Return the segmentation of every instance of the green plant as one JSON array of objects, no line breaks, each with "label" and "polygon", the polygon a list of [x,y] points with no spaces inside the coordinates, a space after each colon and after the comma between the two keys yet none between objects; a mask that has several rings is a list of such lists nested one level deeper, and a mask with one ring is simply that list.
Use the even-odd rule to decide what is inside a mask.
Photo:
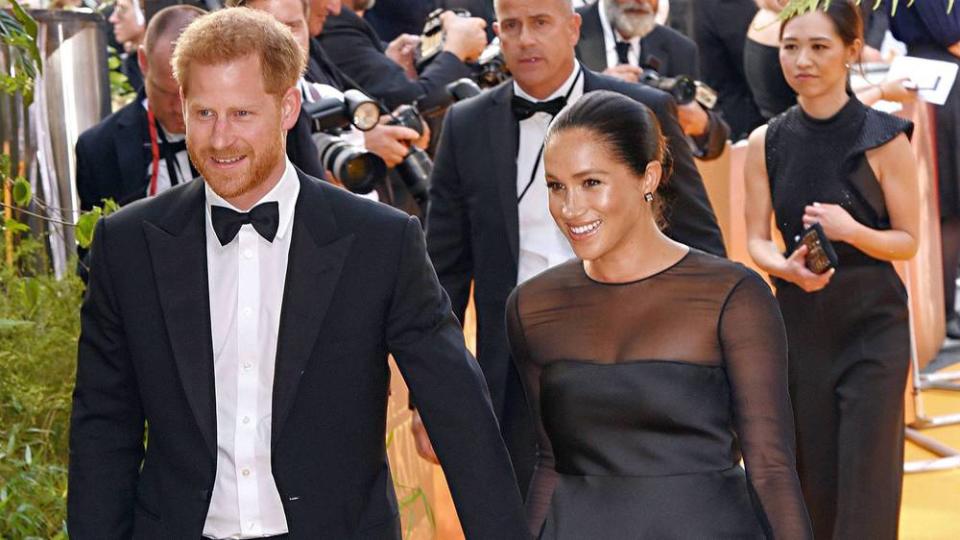
[{"label": "green plant", "polygon": [[76,341],[79,334],[79,308],[83,284],[73,275],[59,281],[49,274],[30,277],[20,276],[13,268],[3,267],[0,271],[0,408],[0,538],[66,538],[65,519],[68,451],[67,442],[71,396],[75,367]]},{"label": "green plant", "polygon": [[10,3],[11,13],[0,9],[0,40],[10,48],[11,58],[10,74],[0,72],[0,90],[9,94],[22,93],[26,104],[31,104],[33,97],[33,82],[38,74],[42,73],[42,64],[37,42],[38,24],[20,5],[16,0],[6,0]]}]

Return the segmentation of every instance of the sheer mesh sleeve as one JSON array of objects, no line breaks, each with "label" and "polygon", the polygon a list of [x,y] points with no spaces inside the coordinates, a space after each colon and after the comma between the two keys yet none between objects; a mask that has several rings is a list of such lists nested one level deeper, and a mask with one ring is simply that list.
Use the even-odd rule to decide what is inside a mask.
[{"label": "sheer mesh sleeve", "polygon": [[755,274],[743,278],[729,294],[721,315],[719,330],[725,364],[732,392],[734,420],[754,501],[759,508],[758,513],[769,537],[779,539],[812,539],[810,522],[805,508],[795,467],[794,426],[787,385],[787,348],[782,318],[777,305],[766,284]]},{"label": "sheer mesh sleeve", "polygon": [[530,357],[518,308],[518,288],[508,298],[506,313],[508,334],[513,359],[523,382],[534,425],[537,432],[537,461],[526,498],[528,522],[532,534],[537,537],[543,524],[550,505],[553,492],[558,482],[552,446],[545,430],[540,412],[540,376],[543,368]]}]

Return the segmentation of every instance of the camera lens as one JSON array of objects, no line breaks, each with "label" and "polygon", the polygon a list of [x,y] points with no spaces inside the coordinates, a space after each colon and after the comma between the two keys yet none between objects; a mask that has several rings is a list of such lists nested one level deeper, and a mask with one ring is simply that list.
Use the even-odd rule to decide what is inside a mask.
[{"label": "camera lens", "polygon": [[355,193],[365,194],[373,190],[378,183],[383,181],[386,175],[386,165],[381,158],[363,149],[352,145],[340,138],[326,133],[317,133],[312,136],[318,148],[321,161],[325,169],[331,171],[335,177],[341,181],[347,189]]}]

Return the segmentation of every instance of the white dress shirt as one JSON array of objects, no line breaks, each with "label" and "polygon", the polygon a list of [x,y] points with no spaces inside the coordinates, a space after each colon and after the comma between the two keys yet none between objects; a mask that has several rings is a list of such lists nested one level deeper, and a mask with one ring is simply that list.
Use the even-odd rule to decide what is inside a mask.
[{"label": "white dress shirt", "polygon": [[[184,183],[193,179],[193,175],[190,166],[188,151],[184,150],[176,153],[176,164],[178,179],[178,183]],[[156,195],[174,185],[170,178],[166,163],[161,156],[158,166]],[[178,142],[185,139],[185,134],[172,134],[168,132],[160,125],[164,138],[168,142]],[[147,171],[147,178],[151,178],[154,165],[151,158]],[[142,103],[144,110],[148,110],[148,99],[143,99]],[[149,182],[146,189],[147,196],[151,195]],[[161,144],[159,140],[157,144]]]},{"label": "white dress shirt", "polygon": [[626,41],[631,45],[628,54],[629,65],[639,66],[640,50],[640,36],[625,40],[618,34],[615,35],[612,25],[606,15],[605,8],[605,3],[609,0],[600,0],[598,5],[600,21],[603,32],[607,63],[608,68],[620,64],[616,48],[617,41]]},{"label": "white dress shirt", "polygon": [[[549,213],[549,205],[542,155],[537,159],[552,118],[549,114],[540,112],[519,123],[519,143],[517,159],[517,197],[527,190],[518,204],[519,228],[519,253],[517,283],[521,283],[541,272],[574,257],[574,253],[567,240]],[[575,62],[572,73],[560,88],[545,100],[537,100],[525,92],[514,82],[514,95],[533,101],[548,101],[558,97],[568,96],[567,107],[577,101],[583,94],[583,78],[580,64]],[[531,174],[535,177],[531,183]]]},{"label": "white dress shirt", "polygon": [[256,204],[277,200],[279,207],[279,228],[272,243],[261,237],[250,224],[243,225],[235,239],[222,247],[212,227],[210,206],[215,205],[236,209],[206,186],[206,243],[211,325],[213,342],[217,422],[217,465],[215,482],[203,532],[206,537],[242,539],[283,534],[288,532],[285,515],[271,469],[272,396],[279,325],[295,207],[300,188],[299,178],[288,159],[285,170],[279,183]]}]

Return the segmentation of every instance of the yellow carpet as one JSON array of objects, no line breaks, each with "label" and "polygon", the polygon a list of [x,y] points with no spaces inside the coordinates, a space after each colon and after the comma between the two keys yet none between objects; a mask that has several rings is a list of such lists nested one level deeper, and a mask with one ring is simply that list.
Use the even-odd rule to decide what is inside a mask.
[{"label": "yellow carpet", "polygon": [[[960,540],[960,468],[946,471],[925,473],[914,473],[905,475],[900,527],[900,538],[906,540]],[[960,392],[928,390],[923,392],[923,404],[929,416],[960,413]],[[922,430],[922,434],[933,438],[960,451],[960,424],[947,426]],[[906,461],[931,459],[937,457],[908,441],[905,450]]]}]

